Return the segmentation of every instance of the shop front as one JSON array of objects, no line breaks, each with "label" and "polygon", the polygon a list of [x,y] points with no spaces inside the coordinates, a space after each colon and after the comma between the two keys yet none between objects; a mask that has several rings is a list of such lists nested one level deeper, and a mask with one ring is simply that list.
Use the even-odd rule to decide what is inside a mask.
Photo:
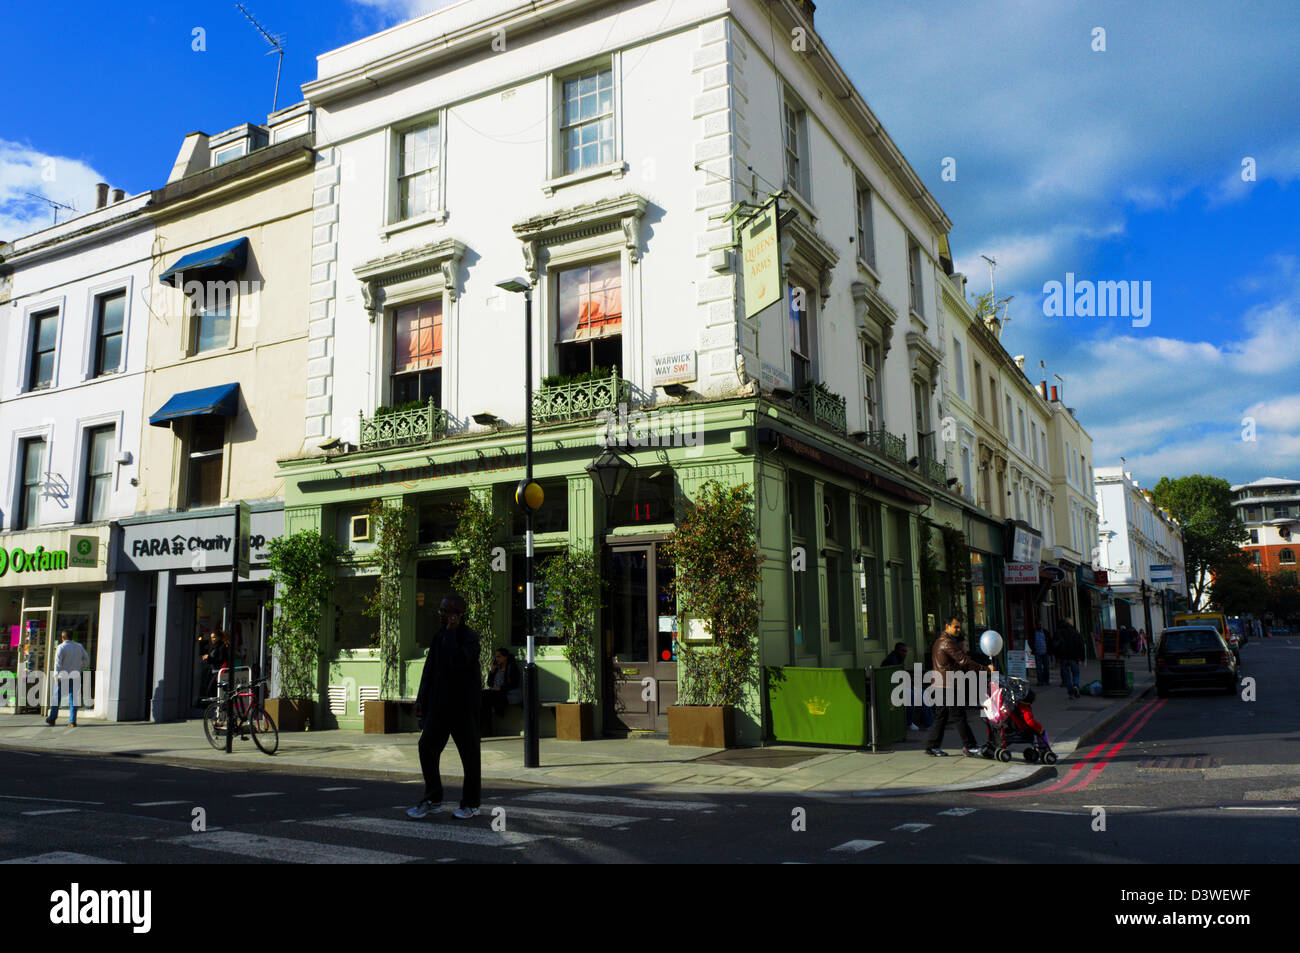
[{"label": "shop front", "polygon": [[967,509],[965,516],[965,531],[969,549],[970,569],[968,585],[967,648],[978,646],[979,637],[984,631],[1005,625],[1005,588],[1004,573],[1006,558],[1005,526]]},{"label": "shop front", "polygon": [[227,641],[237,666],[251,666],[257,674],[268,671],[272,592],[266,563],[270,540],[283,534],[284,518],[281,503],[251,504],[250,575],[239,580],[235,606],[231,604],[231,583],[237,526],[234,506],[191,513],[132,517],[121,521],[117,561],[117,584],[124,597],[120,653],[116,660],[119,673],[118,719],[164,721],[201,716],[204,698],[213,696],[215,673],[204,658],[210,649],[213,632]]},{"label": "shop front", "polygon": [[0,535],[0,712],[47,714],[51,698],[49,690],[55,653],[63,632],[68,632],[86,649],[92,664],[81,680],[80,711],[91,717],[107,717],[107,659],[112,652],[115,597],[110,581],[109,553],[113,524],[105,523],[52,531],[37,530]]}]

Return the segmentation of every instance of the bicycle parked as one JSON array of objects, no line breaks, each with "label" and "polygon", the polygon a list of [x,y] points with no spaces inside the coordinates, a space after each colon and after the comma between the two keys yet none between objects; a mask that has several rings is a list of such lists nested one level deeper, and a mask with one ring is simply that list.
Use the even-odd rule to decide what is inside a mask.
[{"label": "bicycle parked", "polygon": [[[248,740],[250,734],[257,747],[268,755],[274,755],[278,747],[278,731],[274,721],[262,706],[260,689],[268,680],[267,676],[251,681],[251,668],[240,668],[235,673],[235,695],[233,703],[234,727],[242,740]],[[204,731],[208,741],[216,750],[224,750],[226,745],[226,694],[229,689],[229,669],[223,666],[218,675],[218,696],[210,700],[203,717]]]}]

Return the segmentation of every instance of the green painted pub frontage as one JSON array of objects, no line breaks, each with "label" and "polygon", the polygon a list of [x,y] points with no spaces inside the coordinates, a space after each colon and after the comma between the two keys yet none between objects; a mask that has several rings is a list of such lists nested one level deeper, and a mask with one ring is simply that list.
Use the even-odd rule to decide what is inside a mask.
[{"label": "green painted pub frontage", "polygon": [[[673,403],[630,413],[617,411],[627,392],[616,386],[603,397],[604,415],[592,416],[602,400],[582,403],[583,419],[535,417],[534,472],[546,498],[533,520],[538,564],[564,545],[597,549],[603,561],[602,673],[596,730],[607,735],[667,730],[667,709],[678,697],[674,636],[690,639],[701,630],[677,616],[672,563],[662,545],[703,483],[748,484],[753,491],[762,566],[762,606],[752,691],[736,715],[737,743],[754,746],[772,739],[766,672],[783,667],[862,673],[903,640],[914,660],[933,636],[923,612],[917,542],[938,498],[960,531],[964,500],[948,492],[941,467],[921,474],[908,465],[905,440],[883,431],[845,435],[842,412],[824,419],[795,404],[754,397]],[[322,631],[321,725],[362,728],[362,702],[379,697],[378,620],[364,610],[377,585],[377,570],[366,563],[375,546],[365,517],[373,501],[410,506],[409,534],[416,547],[403,582],[399,697],[413,698],[442,597],[452,590],[454,505],[474,494],[503,518],[491,639],[522,656],[525,643],[524,517],[514,502],[514,490],[524,472],[523,427],[446,437],[443,413],[431,404],[411,418],[363,419],[359,449],[281,462],[279,475],[285,482],[285,533],[318,528],[346,549]],[[542,701],[568,701],[570,676],[560,646],[541,618],[536,631]],[[607,500],[587,468],[610,445],[632,468],[617,495]]]}]

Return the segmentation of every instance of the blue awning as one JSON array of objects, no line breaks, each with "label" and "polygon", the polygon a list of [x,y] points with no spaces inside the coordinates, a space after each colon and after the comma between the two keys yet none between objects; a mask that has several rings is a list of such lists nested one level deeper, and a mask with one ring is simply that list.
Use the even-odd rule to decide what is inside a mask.
[{"label": "blue awning", "polygon": [[156,426],[164,426],[174,420],[190,416],[213,415],[228,417],[236,416],[238,408],[239,383],[231,383],[176,394],[149,418],[149,424]]},{"label": "blue awning", "polygon": [[177,286],[179,277],[185,274],[191,274],[197,277],[210,272],[238,273],[244,269],[247,257],[248,241],[244,236],[234,240],[183,256],[169,269],[160,276],[160,282]]}]

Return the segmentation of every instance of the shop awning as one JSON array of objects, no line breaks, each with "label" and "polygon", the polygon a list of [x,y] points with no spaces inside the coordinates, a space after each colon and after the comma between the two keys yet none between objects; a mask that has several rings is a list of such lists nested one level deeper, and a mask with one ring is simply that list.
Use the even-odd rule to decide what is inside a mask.
[{"label": "shop awning", "polygon": [[234,273],[242,272],[246,264],[248,244],[247,238],[242,237],[232,241],[213,246],[209,248],[183,256],[170,268],[159,277],[160,282],[176,286],[184,280],[182,275],[189,274],[197,277],[215,272]]},{"label": "shop awning", "polygon": [[174,420],[187,417],[209,415],[232,417],[238,413],[239,383],[227,384],[178,393],[166,402],[157,412],[150,416],[149,423],[155,426],[164,426]]}]

